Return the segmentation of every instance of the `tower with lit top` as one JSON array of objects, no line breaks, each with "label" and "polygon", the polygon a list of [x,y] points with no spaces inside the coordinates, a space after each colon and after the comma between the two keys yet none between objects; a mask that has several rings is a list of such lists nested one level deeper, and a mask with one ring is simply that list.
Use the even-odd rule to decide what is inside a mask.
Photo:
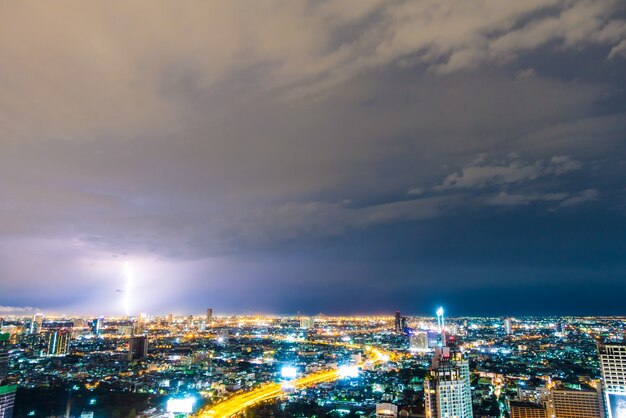
[{"label": "tower with lit top", "polygon": [[455,347],[447,347],[445,334],[444,311],[441,306],[437,311],[438,330],[441,334],[442,340],[441,347],[436,348],[428,375],[424,383],[426,418],[446,418],[450,417],[465,418],[473,418],[469,363],[462,356],[459,350]]}]

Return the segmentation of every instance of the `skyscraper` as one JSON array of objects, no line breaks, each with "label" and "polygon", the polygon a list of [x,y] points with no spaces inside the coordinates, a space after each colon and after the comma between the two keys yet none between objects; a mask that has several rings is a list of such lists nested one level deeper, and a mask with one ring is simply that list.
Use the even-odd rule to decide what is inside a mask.
[{"label": "skyscraper", "polygon": [[506,318],[504,321],[504,328],[506,335],[511,335],[512,333],[512,322],[510,318]]},{"label": "skyscraper", "polygon": [[208,308],[206,314],[206,324],[208,325],[212,324],[213,310],[210,308]]},{"label": "skyscraper", "polygon": [[98,318],[94,319],[90,322],[90,326],[92,334],[96,336],[100,334],[103,326],[104,317],[100,317]]},{"label": "skyscraper", "polygon": [[142,361],[146,359],[148,351],[148,341],[147,336],[136,336],[130,338],[128,347],[127,361]]},{"label": "skyscraper", "polygon": [[54,329],[46,332],[45,337],[46,349],[45,354],[48,356],[63,356],[69,354],[69,346],[71,335],[70,330],[66,329]]},{"label": "skyscraper", "polygon": [[44,315],[40,313],[38,313],[33,316],[33,318],[31,322],[30,330],[29,330],[31,335],[36,335],[40,333],[42,328],[43,321]]},{"label": "skyscraper", "polygon": [[469,364],[464,360],[459,352],[449,347],[438,347],[435,352],[429,374],[424,383],[426,418],[446,418],[450,417],[467,418],[473,418]]},{"label": "skyscraper", "polygon": [[11,385],[6,382],[8,370],[8,344],[10,335],[0,333],[0,418],[11,418],[12,416],[15,398],[16,385]]},{"label": "skyscraper", "polygon": [[314,319],[311,317],[301,317],[299,323],[300,321],[300,328],[303,329],[309,329],[314,328],[315,324]]},{"label": "skyscraper", "polygon": [[619,418],[626,417],[626,343],[609,343],[605,344],[598,344],[598,349],[605,395],[605,403],[608,414],[608,418]]},{"label": "skyscraper", "polygon": [[412,331],[410,335],[410,350],[417,352],[424,352],[429,350],[429,343],[428,336],[427,332],[423,331]]},{"label": "skyscraper", "polygon": [[394,332],[398,334],[402,333],[402,317],[400,311],[396,311],[394,315]]}]

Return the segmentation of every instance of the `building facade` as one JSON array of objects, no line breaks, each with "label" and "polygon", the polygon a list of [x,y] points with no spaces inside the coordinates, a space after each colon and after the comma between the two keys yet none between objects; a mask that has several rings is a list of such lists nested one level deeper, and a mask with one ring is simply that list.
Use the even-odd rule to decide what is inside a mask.
[{"label": "building facade", "polygon": [[609,344],[598,344],[599,357],[604,387],[604,400],[608,418],[619,418],[626,417],[626,343],[611,343]]},{"label": "building facade", "polygon": [[432,418],[473,418],[469,364],[462,358],[461,354],[448,347],[436,348],[429,374],[425,381],[424,385],[426,418]]},{"label": "building facade", "polygon": [[604,409],[601,391],[591,390],[583,390],[555,389],[550,392],[551,394],[548,404],[548,416],[552,418],[605,418]]},{"label": "building facade", "polygon": [[6,334],[0,333],[0,418],[11,418],[13,413],[14,404],[15,400],[16,386],[12,385],[7,382],[9,354],[8,353],[10,335]]}]

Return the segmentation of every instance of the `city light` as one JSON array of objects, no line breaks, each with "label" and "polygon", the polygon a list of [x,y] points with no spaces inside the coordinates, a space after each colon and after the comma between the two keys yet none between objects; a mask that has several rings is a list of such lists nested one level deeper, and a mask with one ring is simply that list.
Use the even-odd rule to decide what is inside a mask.
[{"label": "city light", "polygon": [[283,366],[280,373],[282,378],[287,379],[295,379],[297,375],[298,372],[296,368],[292,366]]},{"label": "city light", "polygon": [[359,376],[360,372],[358,366],[350,365],[344,365],[339,367],[338,371],[340,378],[355,378]]},{"label": "city light", "polygon": [[196,401],[196,399],[192,397],[188,397],[186,398],[175,398],[167,400],[167,404],[166,408],[167,412],[178,413],[193,413],[193,407]]}]

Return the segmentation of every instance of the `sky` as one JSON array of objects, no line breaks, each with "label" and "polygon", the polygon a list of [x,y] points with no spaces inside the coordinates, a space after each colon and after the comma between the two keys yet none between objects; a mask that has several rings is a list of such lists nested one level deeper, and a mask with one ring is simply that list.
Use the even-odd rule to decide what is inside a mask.
[{"label": "sky", "polygon": [[336,314],[381,313],[431,314],[441,303],[451,315],[576,315],[625,314],[626,270],[626,5],[623,1],[549,0],[299,1],[211,2],[123,1],[91,2],[63,0],[56,2],[1,2],[0,16],[0,314],[135,314],[198,313],[211,306],[215,313]]}]

